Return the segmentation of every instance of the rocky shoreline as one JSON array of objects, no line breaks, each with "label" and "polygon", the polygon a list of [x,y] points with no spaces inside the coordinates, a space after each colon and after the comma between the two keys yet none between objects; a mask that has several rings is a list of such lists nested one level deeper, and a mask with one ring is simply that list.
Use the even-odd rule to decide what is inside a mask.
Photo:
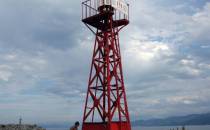
[{"label": "rocky shoreline", "polygon": [[5,124],[0,124],[0,130],[46,130],[46,129],[36,125],[31,125],[27,124],[21,125],[15,124],[11,124],[3,125]]}]

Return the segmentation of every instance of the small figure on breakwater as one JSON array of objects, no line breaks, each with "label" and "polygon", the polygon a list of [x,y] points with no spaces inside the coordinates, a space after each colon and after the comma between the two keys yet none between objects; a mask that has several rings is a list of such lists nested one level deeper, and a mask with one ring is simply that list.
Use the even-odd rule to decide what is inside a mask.
[{"label": "small figure on breakwater", "polygon": [[76,121],[74,125],[74,126],[71,127],[70,130],[78,130],[79,125],[80,125],[78,121]]},{"label": "small figure on breakwater", "polygon": [[[186,130],[185,127],[186,126],[182,126],[181,130]],[[170,128],[170,130],[177,130],[173,128],[174,129]],[[176,129],[179,130],[179,128]]]},{"label": "small figure on breakwater", "polygon": [[182,130],[186,130],[184,125],[182,128]]}]

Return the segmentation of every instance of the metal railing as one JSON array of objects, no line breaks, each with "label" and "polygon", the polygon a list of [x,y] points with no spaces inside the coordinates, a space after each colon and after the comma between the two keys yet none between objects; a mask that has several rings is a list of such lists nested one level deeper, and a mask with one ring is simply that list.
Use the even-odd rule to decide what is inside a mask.
[{"label": "metal railing", "polygon": [[98,0],[87,0],[83,2],[82,3],[82,19],[84,19],[90,17],[99,13],[97,8],[98,8],[99,5]]},{"label": "metal railing", "polygon": [[[100,13],[98,10],[98,7],[102,5],[103,3],[107,3],[105,1],[107,0],[87,0],[83,2],[82,3],[82,19],[85,19],[92,16],[96,15]],[[115,8],[114,7],[114,12],[113,19],[116,20],[125,19],[129,20],[129,5],[127,4],[126,3],[127,7],[128,13],[126,14],[119,10]],[[112,0],[108,0],[111,1],[108,3],[112,3]]]}]

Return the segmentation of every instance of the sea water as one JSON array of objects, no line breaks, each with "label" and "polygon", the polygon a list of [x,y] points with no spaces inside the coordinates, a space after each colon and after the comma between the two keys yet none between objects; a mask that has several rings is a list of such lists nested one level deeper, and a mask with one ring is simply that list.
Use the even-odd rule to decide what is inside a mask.
[{"label": "sea water", "polygon": [[[172,129],[177,130],[178,127],[179,130],[183,130],[181,128],[183,127],[179,126],[163,126],[161,127],[133,127],[133,129],[131,130],[168,130]],[[210,130],[210,125],[205,125],[207,126],[185,126],[185,130]]]},{"label": "sea water", "polygon": [[[181,126],[162,126],[160,127],[133,127],[132,130],[168,130],[172,129],[177,130],[178,127],[179,129],[180,130],[181,130]],[[210,130],[210,125],[207,125],[203,126],[185,126],[185,129],[188,130]],[[47,130],[69,130],[69,128],[47,128]]]}]

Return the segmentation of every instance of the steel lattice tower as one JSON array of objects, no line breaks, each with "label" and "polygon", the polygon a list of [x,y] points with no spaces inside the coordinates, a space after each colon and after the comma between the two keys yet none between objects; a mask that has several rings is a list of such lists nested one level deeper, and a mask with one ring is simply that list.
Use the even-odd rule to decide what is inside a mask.
[{"label": "steel lattice tower", "polygon": [[120,50],[119,37],[119,33],[122,28],[129,24],[129,16],[128,14],[129,10],[129,6],[124,1],[120,0],[87,0],[82,3],[82,20],[85,24],[95,35],[95,43],[93,53],[90,73],[86,101],[84,110],[82,130],[131,130],[128,108],[126,98],[123,75],[121,57]]}]

